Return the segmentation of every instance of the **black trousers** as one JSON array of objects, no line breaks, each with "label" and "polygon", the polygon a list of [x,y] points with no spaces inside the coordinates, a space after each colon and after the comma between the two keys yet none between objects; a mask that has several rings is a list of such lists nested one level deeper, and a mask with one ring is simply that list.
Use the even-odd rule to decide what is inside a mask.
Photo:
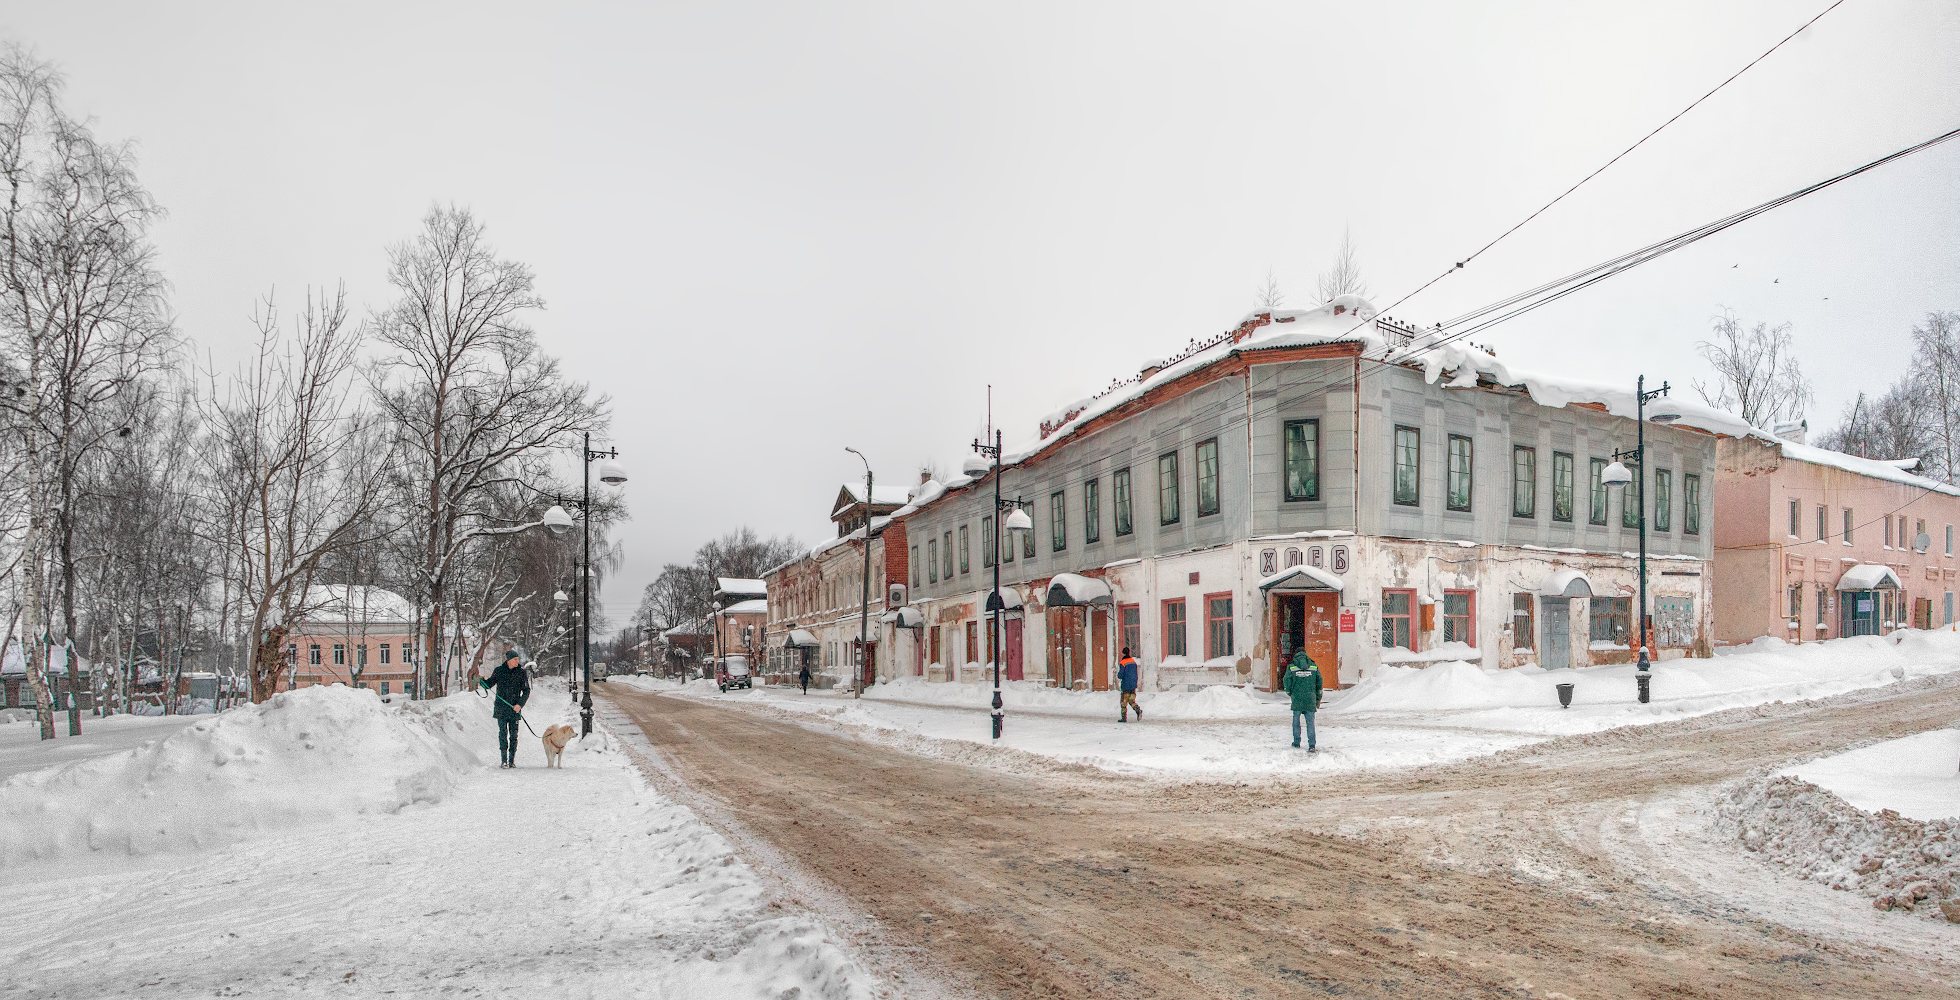
[{"label": "black trousers", "polygon": [[501,763],[513,764],[518,743],[519,719],[498,717],[500,756]]}]

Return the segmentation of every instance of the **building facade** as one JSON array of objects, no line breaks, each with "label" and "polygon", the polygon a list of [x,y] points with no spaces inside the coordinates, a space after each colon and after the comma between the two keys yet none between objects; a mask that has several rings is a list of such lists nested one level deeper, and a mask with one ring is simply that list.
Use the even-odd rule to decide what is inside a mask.
[{"label": "building facade", "polygon": [[374,587],[329,585],[312,588],[306,602],[309,610],[290,632],[286,649],[292,687],[339,683],[374,690],[383,696],[404,695],[412,697],[416,694],[416,615],[407,601],[393,592]]},{"label": "building facade", "polygon": [[1106,688],[1122,647],[1138,655],[1147,687],[1244,682],[1271,689],[1292,652],[1305,647],[1333,686],[1348,686],[1379,665],[1463,658],[1493,669],[1531,663],[1550,669],[1631,659],[1640,510],[1648,510],[1649,583],[1659,656],[1707,655],[1710,645],[1713,463],[1718,432],[1738,430],[1734,419],[1699,406],[1673,426],[1649,425],[1639,492],[1602,485],[1602,470],[1636,442],[1632,391],[1555,382],[1515,373],[1467,344],[1429,346],[1417,333],[1375,321],[1365,303],[1346,296],[1316,310],[1261,314],[1169,361],[1146,364],[1135,379],[1048,417],[1038,442],[989,469],[931,484],[892,518],[905,527],[907,606],[920,634],[912,673],[932,679],[982,679],[993,647],[986,605],[996,556],[995,474],[1005,497],[1024,501],[1035,530],[998,546],[1003,589],[1002,664],[1005,675],[1075,688]]},{"label": "building facade", "polygon": [[1960,488],[1913,474],[1917,461],[1877,461],[1809,447],[1795,434],[1790,441],[1759,436],[1724,439],[1719,450],[1716,576],[1716,640],[1724,644],[1744,643],[1765,635],[1796,642],[1950,624],[1955,621],[1955,526],[1960,524]]},{"label": "building facade", "polygon": [[[767,595],[763,673],[770,683],[794,684],[805,666],[811,670],[814,685],[825,688],[851,683],[853,668],[860,670],[865,685],[893,676],[894,656],[902,657],[909,648],[908,637],[881,620],[886,617],[890,537],[904,538],[904,529],[889,516],[912,499],[908,490],[877,488],[867,540],[861,486],[844,486],[830,512],[840,534],[766,573]],[[868,649],[859,653],[860,621],[868,617],[871,628]],[[869,606],[865,602],[865,559],[870,561]]]}]

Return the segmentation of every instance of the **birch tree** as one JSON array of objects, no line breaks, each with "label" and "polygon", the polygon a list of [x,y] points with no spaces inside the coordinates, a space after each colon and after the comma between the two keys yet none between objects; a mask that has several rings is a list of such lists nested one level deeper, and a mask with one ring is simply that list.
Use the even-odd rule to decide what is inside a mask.
[{"label": "birch tree", "polygon": [[1697,350],[1717,373],[1713,385],[1695,381],[1692,386],[1707,404],[1735,412],[1752,426],[1766,428],[1779,421],[1800,419],[1813,396],[1810,384],[1801,372],[1788,322],[1772,328],[1764,321],[1747,330],[1732,311],[1725,310],[1713,320],[1715,338],[1698,342]]}]

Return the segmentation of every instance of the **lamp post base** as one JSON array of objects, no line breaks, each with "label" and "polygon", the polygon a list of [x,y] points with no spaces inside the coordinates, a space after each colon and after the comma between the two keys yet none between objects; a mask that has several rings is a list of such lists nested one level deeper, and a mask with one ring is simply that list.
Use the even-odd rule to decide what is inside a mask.
[{"label": "lamp post base", "polygon": [[581,702],[581,710],[580,714],[582,726],[581,736],[590,735],[593,727],[593,707],[589,692],[587,692]]}]

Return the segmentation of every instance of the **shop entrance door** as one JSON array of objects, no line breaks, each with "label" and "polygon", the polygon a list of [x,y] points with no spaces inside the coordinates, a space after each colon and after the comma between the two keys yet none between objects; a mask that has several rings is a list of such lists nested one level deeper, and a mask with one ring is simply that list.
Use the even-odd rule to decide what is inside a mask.
[{"label": "shop entrance door", "polygon": [[1089,642],[1093,666],[1092,681],[1093,691],[1110,690],[1109,663],[1109,613],[1106,608],[1098,607],[1091,612],[1091,634]]},{"label": "shop entrance door", "polygon": [[1024,619],[1016,617],[1005,620],[1003,628],[1003,652],[1006,679],[1016,681],[1024,680],[1023,657],[1023,629]]},{"label": "shop entrance door", "polygon": [[1319,668],[1323,678],[1323,686],[1330,690],[1340,688],[1338,661],[1338,595],[1331,592],[1311,592],[1304,595],[1304,646],[1308,655]]},{"label": "shop entrance door", "polygon": [[1569,621],[1570,599],[1555,597],[1540,597],[1540,603],[1544,621],[1544,635],[1543,648],[1540,653],[1542,669],[1564,669],[1570,667],[1570,625]]}]

